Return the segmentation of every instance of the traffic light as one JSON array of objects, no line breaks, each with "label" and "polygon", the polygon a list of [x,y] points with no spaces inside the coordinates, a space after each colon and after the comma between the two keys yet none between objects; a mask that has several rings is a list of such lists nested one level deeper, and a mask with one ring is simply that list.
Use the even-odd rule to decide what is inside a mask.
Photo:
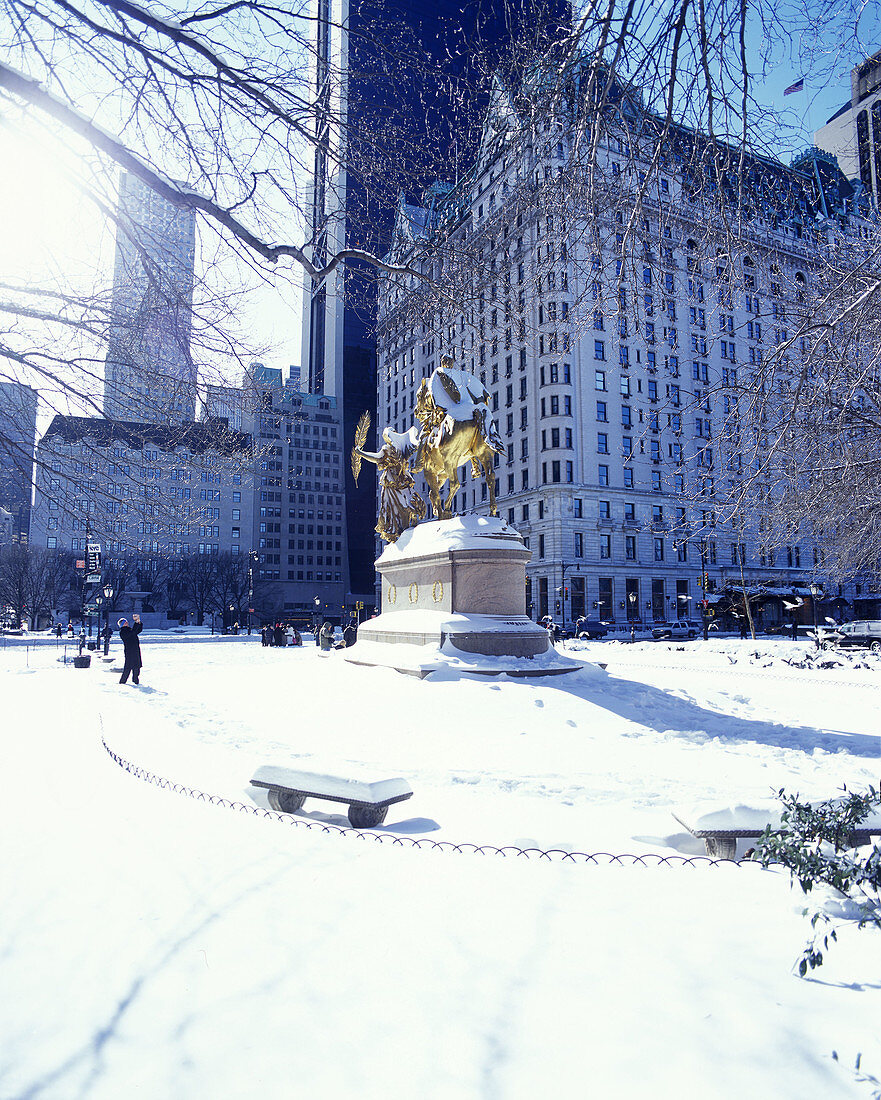
[{"label": "traffic light", "polygon": [[555,610],[558,612],[562,611],[561,610],[561,602],[559,599],[555,601]]}]

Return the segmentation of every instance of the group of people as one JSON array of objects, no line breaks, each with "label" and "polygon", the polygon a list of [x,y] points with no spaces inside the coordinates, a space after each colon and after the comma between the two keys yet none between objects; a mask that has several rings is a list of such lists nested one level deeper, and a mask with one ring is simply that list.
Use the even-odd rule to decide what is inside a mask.
[{"label": "group of people", "polygon": [[261,628],[261,643],[264,647],[269,646],[275,647],[296,646],[302,646],[302,638],[298,630],[290,623],[277,622],[273,624],[264,624]]}]

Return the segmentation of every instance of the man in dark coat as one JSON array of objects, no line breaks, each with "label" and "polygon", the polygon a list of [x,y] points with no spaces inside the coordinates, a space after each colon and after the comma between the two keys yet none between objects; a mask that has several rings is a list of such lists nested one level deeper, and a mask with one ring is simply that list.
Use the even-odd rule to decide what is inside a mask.
[{"label": "man in dark coat", "polygon": [[357,628],[354,622],[350,621],[343,631],[343,638],[346,647],[351,647],[357,642]]},{"label": "man in dark coat", "polygon": [[138,614],[133,614],[133,625],[129,626],[127,619],[122,618],[118,621],[119,635],[124,647],[124,664],[120,684],[125,684],[131,672],[133,685],[139,684],[139,676],[142,663],[140,645],[138,636],[143,628]]}]

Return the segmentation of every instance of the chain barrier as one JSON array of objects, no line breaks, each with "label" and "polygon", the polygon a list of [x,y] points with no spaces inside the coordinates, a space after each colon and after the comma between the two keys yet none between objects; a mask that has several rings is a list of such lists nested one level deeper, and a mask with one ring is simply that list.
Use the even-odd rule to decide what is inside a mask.
[{"label": "chain barrier", "polygon": [[160,776],[127,760],[111,749],[102,735],[102,744],[109,757],[123,770],[144,782],[208,804],[297,827],[316,830],[326,834],[338,834],[400,847],[508,858],[521,858],[564,863],[655,867],[660,866],[741,866],[748,864],[761,869],[759,864],[747,859],[741,861],[712,858],[708,856],[665,856],[659,853],[629,854],[571,852],[563,849],[520,848],[514,844],[501,847],[401,836],[388,832],[364,831],[287,814],[203,791]]}]

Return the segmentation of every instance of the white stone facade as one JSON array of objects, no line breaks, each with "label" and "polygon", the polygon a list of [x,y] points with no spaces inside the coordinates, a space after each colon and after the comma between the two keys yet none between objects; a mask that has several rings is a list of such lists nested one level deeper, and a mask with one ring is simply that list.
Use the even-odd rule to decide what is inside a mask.
[{"label": "white stone facade", "polygon": [[[425,289],[412,277],[389,276],[380,281],[378,422],[404,431],[412,422],[416,390],[445,354],[486,382],[507,452],[496,467],[499,514],[520,529],[534,555],[528,568],[530,612],[570,622],[581,614],[617,623],[698,617],[698,600],[735,582],[760,583],[788,590],[822,576],[822,554],[806,539],[769,554],[754,531],[734,532],[717,515],[723,491],[743,467],[737,401],[744,401],[763,355],[789,339],[789,322],[836,235],[849,227],[827,216],[832,199],[819,193],[813,163],[790,169],[768,164],[771,181],[794,190],[793,211],[758,214],[738,236],[738,254],[720,259],[701,206],[684,195],[675,164],[643,165],[621,137],[604,133],[598,160],[617,201],[584,214],[517,205],[525,183],[567,172],[571,154],[566,127],[549,125],[526,144],[486,142],[474,172],[430,209],[401,205],[392,257],[438,276],[445,256],[485,241],[480,274],[455,307],[448,301],[424,307]],[[456,505],[459,511],[486,511],[486,490],[466,471]],[[497,100],[486,134],[499,133],[502,114]],[[805,214],[804,196],[811,196],[817,212]]]}]

